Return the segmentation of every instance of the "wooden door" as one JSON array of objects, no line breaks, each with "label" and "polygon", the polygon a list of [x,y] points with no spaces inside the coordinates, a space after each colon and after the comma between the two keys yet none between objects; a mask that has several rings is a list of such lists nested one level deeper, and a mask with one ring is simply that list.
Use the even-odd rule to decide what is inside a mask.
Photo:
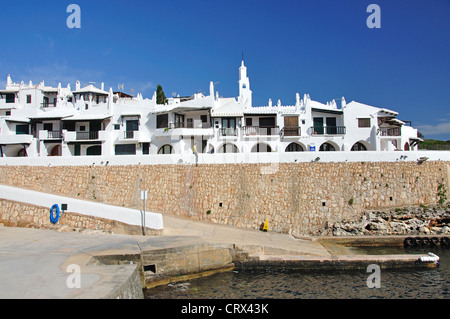
[{"label": "wooden door", "polygon": [[284,136],[297,136],[299,135],[298,124],[298,117],[296,116],[288,116],[284,117]]}]

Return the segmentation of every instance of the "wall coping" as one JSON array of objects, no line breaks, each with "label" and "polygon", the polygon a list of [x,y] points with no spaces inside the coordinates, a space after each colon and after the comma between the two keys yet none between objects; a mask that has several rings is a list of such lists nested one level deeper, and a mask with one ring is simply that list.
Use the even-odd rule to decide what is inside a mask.
[{"label": "wall coping", "polygon": [[384,152],[374,151],[364,151],[358,152],[342,151],[340,152],[289,152],[281,153],[277,152],[261,153],[208,154],[189,154],[147,155],[99,156],[55,157],[6,157],[0,158],[0,166],[86,166],[91,165],[102,166],[115,165],[119,166],[130,165],[170,165],[179,164],[183,165],[210,164],[266,164],[289,163],[314,162],[328,163],[337,162],[416,162],[422,158],[427,158],[428,161],[450,161],[450,151],[388,151]]}]

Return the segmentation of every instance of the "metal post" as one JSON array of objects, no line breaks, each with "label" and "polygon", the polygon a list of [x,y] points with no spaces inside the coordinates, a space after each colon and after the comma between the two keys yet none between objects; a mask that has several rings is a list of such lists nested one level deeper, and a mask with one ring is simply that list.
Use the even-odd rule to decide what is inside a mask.
[{"label": "metal post", "polygon": [[147,198],[147,191],[141,191],[141,198],[143,201],[143,211],[142,222],[142,226],[143,236],[145,236],[145,205],[145,201]]},{"label": "metal post", "polygon": [[144,196],[143,203],[143,234],[145,237],[145,224],[146,226],[145,221],[145,198]]}]

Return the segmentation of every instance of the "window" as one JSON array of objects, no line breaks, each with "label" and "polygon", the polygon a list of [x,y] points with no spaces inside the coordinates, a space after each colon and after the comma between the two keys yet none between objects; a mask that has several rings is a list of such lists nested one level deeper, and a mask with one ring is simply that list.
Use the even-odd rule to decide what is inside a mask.
[{"label": "window", "polygon": [[43,105],[41,106],[45,107],[49,107],[49,98],[47,97],[43,97]]},{"label": "window", "polygon": [[5,115],[8,116],[12,115],[11,114],[11,111],[9,110],[7,111],[5,111]]},{"label": "window", "polygon": [[99,145],[93,145],[95,146],[91,146],[86,149],[86,155],[89,156],[97,156],[101,155],[101,146]]},{"label": "window", "polygon": [[7,93],[6,96],[6,103],[15,103],[15,93]]},{"label": "window", "polygon": [[20,125],[16,125],[16,135],[25,135],[29,134],[29,126],[27,124],[23,125],[19,124]]},{"label": "window", "polygon": [[221,135],[224,136],[236,136],[237,133],[236,128],[236,118],[222,118],[222,124]]},{"label": "window", "polygon": [[184,124],[184,115],[176,114],[175,115],[175,128],[182,128]]},{"label": "window", "polygon": [[119,145],[115,145],[115,155],[135,155],[136,153],[136,144],[117,144]]},{"label": "window", "polygon": [[236,145],[229,143],[225,143],[227,144],[224,144],[219,148],[218,153],[239,153],[239,151]]},{"label": "window", "polygon": [[337,123],[336,118],[332,117],[327,117],[326,120],[326,134],[337,134],[337,130],[336,123]]},{"label": "window", "polygon": [[143,143],[142,146],[142,152],[144,155],[148,155],[149,153],[150,143]]},{"label": "window", "polygon": [[44,123],[43,125],[43,129],[46,131],[53,131],[53,123]]},{"label": "window", "polygon": [[79,129],[79,131],[85,131],[86,129],[86,127],[84,126],[80,126]]},{"label": "window", "polygon": [[320,147],[319,151],[336,151],[335,147],[329,143],[323,143]]},{"label": "window", "polygon": [[352,146],[351,151],[367,151],[367,149],[364,144],[363,144],[359,142],[356,143]]},{"label": "window", "polygon": [[246,124],[245,122],[246,126],[252,126],[252,120],[254,119],[250,118],[246,118]]},{"label": "window", "polygon": [[254,147],[253,145],[251,152],[272,152],[272,151],[271,147],[267,144],[263,143],[257,143]]},{"label": "window", "polygon": [[288,152],[300,152],[304,151],[304,150],[302,146],[298,144],[293,142],[294,143],[290,143],[286,148],[285,151]]},{"label": "window", "polygon": [[168,126],[168,114],[160,114],[162,115],[157,115],[157,128],[167,128]]},{"label": "window", "polygon": [[114,130],[120,130],[120,124],[114,124]]},{"label": "window", "polygon": [[126,130],[127,132],[134,131],[138,131],[139,129],[139,121],[137,120],[127,120],[126,123]]},{"label": "window", "polygon": [[75,144],[74,147],[74,156],[80,156],[81,152],[81,145],[79,144]]},{"label": "window", "polygon": [[324,122],[322,117],[317,117],[313,118],[313,134],[320,134],[320,135],[324,134]]},{"label": "window", "polygon": [[32,102],[32,96],[31,95],[27,95],[26,97],[27,99],[27,104],[31,104]]},{"label": "window", "polygon": [[370,128],[371,124],[370,122],[370,118],[359,118],[358,121],[358,127],[361,128]]},{"label": "window", "polygon": [[260,118],[259,119],[259,126],[262,127],[275,127],[276,120],[275,117],[262,117]]},{"label": "window", "polygon": [[159,149],[158,154],[171,154],[173,149],[171,145],[167,144],[163,146]]}]

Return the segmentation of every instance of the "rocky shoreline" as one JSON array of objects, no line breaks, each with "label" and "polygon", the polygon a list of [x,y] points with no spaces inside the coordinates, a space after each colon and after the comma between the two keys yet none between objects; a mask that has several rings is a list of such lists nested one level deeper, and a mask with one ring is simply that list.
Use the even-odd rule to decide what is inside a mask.
[{"label": "rocky shoreline", "polygon": [[366,211],[364,215],[358,220],[345,220],[332,224],[328,224],[320,231],[314,235],[325,236],[339,236],[398,235],[405,235],[409,236],[414,235],[441,235],[450,234],[450,204],[446,206],[424,207],[426,206],[397,208],[386,210]]}]

